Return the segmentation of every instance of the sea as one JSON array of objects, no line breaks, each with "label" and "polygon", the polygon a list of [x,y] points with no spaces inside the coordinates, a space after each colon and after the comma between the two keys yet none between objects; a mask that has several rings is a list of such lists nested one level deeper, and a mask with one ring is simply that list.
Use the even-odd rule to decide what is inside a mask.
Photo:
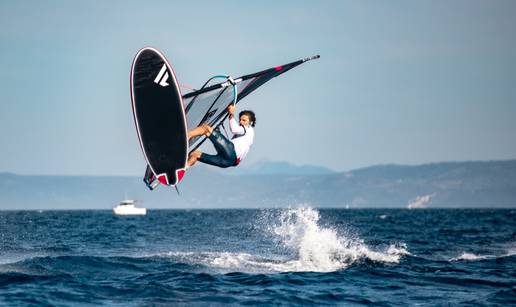
[{"label": "sea", "polygon": [[516,306],[516,209],[317,209],[303,204],[283,209],[171,210],[149,210],[146,216],[115,216],[111,210],[61,211],[0,211],[0,305],[17,306],[217,306],[233,305],[286,306],[320,305],[355,306],[365,305],[386,306],[476,306]]}]

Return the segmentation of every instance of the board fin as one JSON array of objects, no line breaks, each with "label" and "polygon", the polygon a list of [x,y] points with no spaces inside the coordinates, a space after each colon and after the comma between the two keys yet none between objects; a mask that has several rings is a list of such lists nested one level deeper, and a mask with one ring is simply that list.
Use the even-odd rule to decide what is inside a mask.
[{"label": "board fin", "polygon": [[155,189],[160,183],[157,179],[156,177],[149,166],[150,165],[147,165],[145,173],[143,180],[144,182],[151,191]]}]

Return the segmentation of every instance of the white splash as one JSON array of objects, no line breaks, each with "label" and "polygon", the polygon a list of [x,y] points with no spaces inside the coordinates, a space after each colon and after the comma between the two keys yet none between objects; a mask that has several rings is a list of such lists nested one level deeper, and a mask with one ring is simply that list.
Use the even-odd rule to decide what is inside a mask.
[{"label": "white splash", "polygon": [[42,252],[31,252],[27,251],[20,253],[3,254],[1,250],[0,253],[0,266],[14,264],[28,260],[50,256],[50,255],[47,254]]},{"label": "white splash", "polygon": [[405,244],[391,245],[382,251],[371,250],[360,238],[348,238],[347,236],[339,235],[334,229],[322,227],[318,224],[320,217],[319,212],[309,207],[288,209],[281,214],[279,218],[279,224],[275,225],[272,230],[282,244],[293,252],[298,258],[284,263],[284,270],[291,271],[318,271],[325,272],[334,271],[345,268],[359,259],[366,258],[373,261],[392,263],[396,263],[400,261],[401,256],[408,253]]},{"label": "white splash", "polygon": [[431,194],[427,195],[419,196],[413,199],[409,200],[407,207],[409,209],[426,208],[427,206],[431,201],[434,196],[434,194]]},{"label": "white splash", "polygon": [[516,255],[516,248],[510,246],[507,248],[505,248],[501,250],[495,250],[492,254],[488,254],[482,255],[468,252],[464,252],[459,256],[455,258],[451,258],[450,261],[476,261],[488,259],[497,259],[507,257],[511,257],[515,255]]},{"label": "white splash", "polygon": [[507,255],[508,257],[516,255],[516,247],[509,247],[507,251],[506,257]]},{"label": "white splash", "polygon": [[405,244],[392,244],[382,248],[372,249],[365,244],[362,239],[340,233],[331,227],[324,227],[319,224],[320,216],[317,210],[307,207],[288,209],[281,211],[277,214],[264,214],[258,222],[260,229],[264,229],[267,234],[272,236],[273,241],[280,246],[285,253],[266,252],[255,255],[245,252],[174,252],[160,253],[158,257],[166,257],[172,260],[195,265],[201,265],[221,272],[300,272],[304,271],[321,272],[330,272],[345,269],[358,260],[365,259],[377,262],[392,263],[398,263],[402,256],[411,254],[407,251]]},{"label": "white splash", "polygon": [[473,253],[469,253],[465,252],[459,256],[455,258],[452,258],[451,261],[471,261],[487,259],[494,256],[484,255],[477,255]]}]

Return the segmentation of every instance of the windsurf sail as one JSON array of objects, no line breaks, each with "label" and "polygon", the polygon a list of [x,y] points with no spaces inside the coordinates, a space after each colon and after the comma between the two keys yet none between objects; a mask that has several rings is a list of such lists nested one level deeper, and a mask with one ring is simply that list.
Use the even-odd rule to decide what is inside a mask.
[{"label": "windsurf sail", "polygon": [[[186,116],[188,127],[192,129],[202,124],[207,124],[214,128],[218,127],[225,120],[228,115],[226,107],[232,103],[236,104],[245,97],[262,85],[271,79],[282,74],[299,65],[305,62],[319,58],[319,55],[310,57],[250,74],[234,79],[228,76],[215,76],[211,78],[198,90],[182,95],[183,101],[185,106]],[[196,149],[207,139],[203,136],[190,140],[189,145],[189,153]]]},{"label": "windsurf sail", "polygon": [[[305,62],[319,58],[319,55],[310,57],[286,64],[274,67],[234,79],[225,75],[218,75],[208,79],[201,88],[182,95],[183,103],[185,109],[187,125],[188,129],[192,129],[202,124],[207,124],[214,128],[218,128],[228,116],[227,108],[231,103],[236,104],[259,87],[271,79],[282,74],[299,65]],[[149,166],[147,166],[144,181],[150,190],[155,189],[159,184],[155,176]],[[207,138],[202,136],[193,139],[189,141],[188,150],[190,153],[199,147]]]}]

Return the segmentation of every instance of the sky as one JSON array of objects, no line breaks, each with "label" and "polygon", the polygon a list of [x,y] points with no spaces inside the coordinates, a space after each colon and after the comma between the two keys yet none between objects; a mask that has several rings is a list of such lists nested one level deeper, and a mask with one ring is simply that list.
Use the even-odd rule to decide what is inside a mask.
[{"label": "sky", "polygon": [[516,159],[516,17],[516,1],[216,1],[41,1],[0,1],[0,172],[52,175],[142,175],[145,167],[132,116],[129,79],[132,60],[141,47],[152,46],[162,51],[173,66],[180,84],[198,88],[208,77],[217,74],[239,76],[316,54],[322,55],[319,60],[309,62],[271,81],[243,100],[238,106],[253,109],[257,115],[255,143],[243,166],[266,160],[323,166],[340,171],[386,163],[417,164],[448,161]]}]

